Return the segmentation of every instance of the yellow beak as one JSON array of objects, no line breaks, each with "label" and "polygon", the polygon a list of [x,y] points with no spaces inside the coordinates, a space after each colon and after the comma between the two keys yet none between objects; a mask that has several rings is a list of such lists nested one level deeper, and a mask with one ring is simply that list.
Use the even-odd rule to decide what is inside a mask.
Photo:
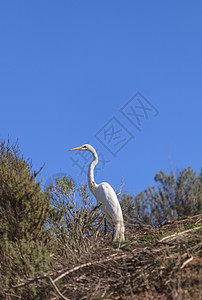
[{"label": "yellow beak", "polygon": [[68,150],[70,151],[79,150],[83,149],[82,148],[82,146],[78,147]]}]

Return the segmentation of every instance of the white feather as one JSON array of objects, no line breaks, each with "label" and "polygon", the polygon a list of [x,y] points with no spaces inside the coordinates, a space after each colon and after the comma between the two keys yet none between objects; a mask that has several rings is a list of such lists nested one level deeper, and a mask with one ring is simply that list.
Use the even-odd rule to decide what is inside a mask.
[{"label": "white feather", "polygon": [[113,240],[119,239],[120,241],[124,241],[124,231],[125,231],[122,211],[121,207],[115,192],[111,186],[106,182],[100,183],[101,184],[96,184],[94,178],[94,169],[96,165],[98,162],[98,158],[97,154],[95,150],[91,145],[87,144],[70,150],[76,150],[89,151],[92,153],[93,157],[93,161],[90,163],[88,173],[88,181],[89,187],[91,191],[94,195],[98,203],[98,206],[101,202],[102,204],[100,208],[103,213],[106,217],[112,224],[114,228],[114,235]]}]

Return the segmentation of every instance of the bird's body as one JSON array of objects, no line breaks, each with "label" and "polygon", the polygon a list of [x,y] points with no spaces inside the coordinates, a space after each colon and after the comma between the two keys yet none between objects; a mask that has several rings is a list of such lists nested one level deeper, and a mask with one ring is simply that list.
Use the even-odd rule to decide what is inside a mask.
[{"label": "bird's body", "polygon": [[111,221],[114,227],[114,235],[113,240],[120,239],[122,242],[124,239],[124,225],[122,211],[118,200],[115,192],[111,186],[106,182],[101,182],[103,183],[98,184],[98,186],[94,193],[96,199],[99,205],[101,202],[102,204],[100,209],[109,221]]},{"label": "bird's body", "polygon": [[123,217],[121,207],[115,192],[111,186],[106,182],[103,182],[99,184],[95,183],[94,176],[94,169],[96,165],[98,162],[98,158],[97,154],[95,150],[91,145],[85,144],[85,145],[70,150],[78,150],[89,151],[92,153],[93,157],[93,161],[90,163],[88,171],[88,184],[91,191],[95,197],[97,201],[98,205],[101,204],[100,208],[102,212],[106,217],[112,224],[114,228],[114,235],[113,240],[119,239],[120,241],[124,241],[124,230],[125,232]]}]

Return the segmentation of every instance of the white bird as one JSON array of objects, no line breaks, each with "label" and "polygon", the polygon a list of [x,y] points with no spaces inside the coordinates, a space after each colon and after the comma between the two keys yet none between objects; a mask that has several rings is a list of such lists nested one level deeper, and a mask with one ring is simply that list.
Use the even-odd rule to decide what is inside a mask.
[{"label": "white bird", "polygon": [[87,144],[82,145],[82,146],[71,149],[70,151],[78,150],[87,151],[91,152],[93,156],[93,161],[90,163],[88,171],[88,184],[91,191],[95,197],[99,206],[101,204],[100,208],[102,212],[106,217],[112,224],[114,228],[114,232],[113,239],[114,240],[120,239],[118,240],[123,241],[125,240],[124,236],[124,232],[125,230],[124,225],[123,216],[120,204],[118,200],[115,192],[111,186],[106,182],[103,182],[99,184],[96,183],[94,179],[94,169],[98,162],[98,158],[97,154],[95,150],[92,146],[88,144]]}]

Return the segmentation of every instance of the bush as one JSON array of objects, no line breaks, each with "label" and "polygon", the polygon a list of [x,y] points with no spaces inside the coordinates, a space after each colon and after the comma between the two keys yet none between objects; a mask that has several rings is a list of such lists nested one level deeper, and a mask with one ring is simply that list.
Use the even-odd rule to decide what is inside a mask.
[{"label": "bush", "polygon": [[88,238],[92,236],[97,235],[102,224],[102,219],[99,214],[98,207],[93,205],[93,200],[89,193],[87,186],[76,187],[72,180],[64,176],[61,180],[57,179],[55,185],[51,185],[48,189],[50,193],[51,202],[53,209],[52,220],[54,220],[52,224],[56,239],[60,244],[59,249],[63,249],[63,251],[69,253],[69,248],[77,251],[81,250],[85,243]]},{"label": "bush", "polygon": [[[28,163],[20,154],[19,149],[17,144],[10,146],[9,141],[8,144],[2,143],[0,150],[0,254],[1,258],[0,265],[0,292],[9,287],[29,278],[42,274],[48,270],[51,262],[48,248],[50,240],[50,232],[46,229],[47,221],[50,211],[50,201],[47,193],[41,191],[40,184],[36,179],[38,172],[31,172],[31,163]],[[24,288],[23,296],[25,300],[35,296],[36,290],[29,291]]]},{"label": "bush", "polygon": [[148,187],[145,191],[140,193],[134,198],[130,195],[123,194],[121,198],[121,203],[126,220],[128,219],[130,223],[137,223],[142,221],[147,224],[154,226],[157,226],[169,220],[173,220],[179,218],[184,218],[202,213],[202,168],[199,176],[189,167],[177,172],[176,177],[173,172],[169,175],[162,171],[156,174],[155,179],[157,185],[152,187]]}]

